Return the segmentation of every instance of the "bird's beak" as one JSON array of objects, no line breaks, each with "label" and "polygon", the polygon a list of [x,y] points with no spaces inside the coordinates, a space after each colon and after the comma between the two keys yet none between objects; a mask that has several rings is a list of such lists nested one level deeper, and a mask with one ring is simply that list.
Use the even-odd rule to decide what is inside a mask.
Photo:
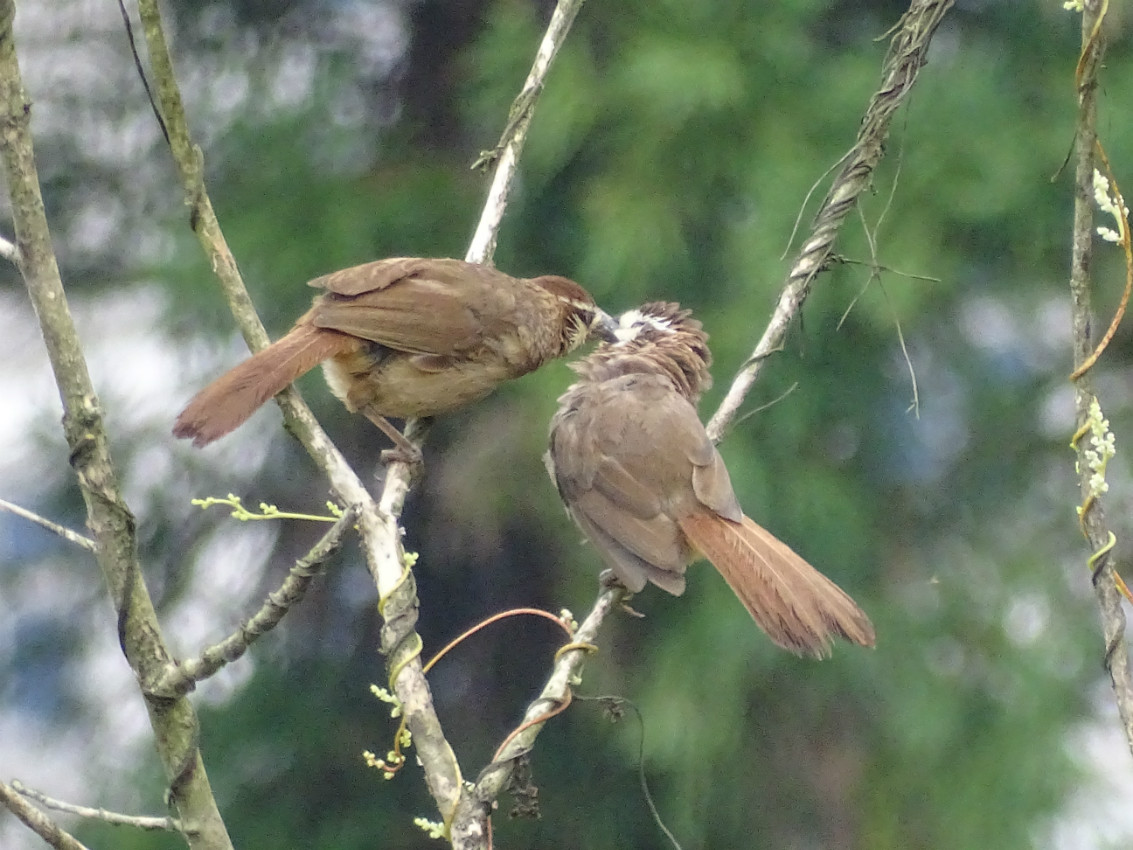
[{"label": "bird's beak", "polygon": [[618,320],[599,308],[596,308],[595,318],[591,325],[590,335],[604,342],[613,343],[619,341],[616,332],[619,326]]}]

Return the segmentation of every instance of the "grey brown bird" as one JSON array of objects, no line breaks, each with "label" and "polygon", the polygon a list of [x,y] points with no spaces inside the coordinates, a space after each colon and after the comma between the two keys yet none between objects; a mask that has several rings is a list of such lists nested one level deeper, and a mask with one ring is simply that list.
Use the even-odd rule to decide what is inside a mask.
[{"label": "grey brown bird", "polygon": [[579,284],[560,276],[517,279],[490,267],[452,259],[391,258],[345,269],[310,281],[309,285],[324,291],[285,336],[217,378],[194,397],[178,417],[172,433],[201,447],[234,430],[265,402],[320,363],[331,390],[351,412],[363,413],[391,438],[403,453],[415,450],[385,418],[427,417],[447,413],[484,397],[506,380],[517,378],[578,347],[592,333],[613,322]]},{"label": "grey brown bird", "polygon": [[569,513],[621,584],[634,593],[650,582],[677,596],[685,591],[687,565],[702,557],[714,564],[757,623],[776,644],[798,654],[828,656],[833,637],[873,647],[876,633],[868,617],[845,592],[742,512],[723,461],[700,422],[695,405],[710,383],[708,339],[699,322],[674,303],[651,303],[621,315],[613,342],[600,344],[591,355],[572,365],[580,377],[559,400],[559,409],[552,421],[546,464]]}]

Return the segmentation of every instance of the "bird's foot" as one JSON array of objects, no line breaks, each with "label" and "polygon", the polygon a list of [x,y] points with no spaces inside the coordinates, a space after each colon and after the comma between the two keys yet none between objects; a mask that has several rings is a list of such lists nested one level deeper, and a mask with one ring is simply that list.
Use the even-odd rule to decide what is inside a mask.
[{"label": "bird's foot", "polygon": [[423,455],[421,449],[396,428],[383,416],[366,411],[365,416],[394,442],[394,447],[382,451],[380,457],[383,464],[388,466],[394,463],[401,463],[410,467],[411,472],[415,476],[421,473],[424,467]]},{"label": "bird's foot", "polygon": [[397,462],[409,466],[415,475],[423,471],[424,465],[423,455],[420,449],[406,440],[404,445],[399,445],[393,448],[383,450],[380,455],[381,462],[387,466]]},{"label": "bird's foot", "polygon": [[601,590],[606,590],[618,588],[625,589],[625,585],[618,577],[614,570],[610,569],[603,569],[599,575],[599,582]]},{"label": "bird's foot", "polygon": [[604,569],[599,576],[599,583],[602,591],[613,590],[621,590],[622,596],[618,603],[621,610],[625,613],[636,618],[645,618],[644,614],[634,609],[628,604],[633,595],[612,569]]}]

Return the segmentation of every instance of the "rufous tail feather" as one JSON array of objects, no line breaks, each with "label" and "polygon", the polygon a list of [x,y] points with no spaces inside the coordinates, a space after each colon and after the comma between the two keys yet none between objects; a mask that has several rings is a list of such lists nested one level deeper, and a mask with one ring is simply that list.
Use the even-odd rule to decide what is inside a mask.
[{"label": "rufous tail feather", "polygon": [[705,510],[679,520],[680,528],[695,548],[713,563],[756,622],[776,644],[792,652],[821,658],[830,655],[832,638],[836,636],[864,646],[875,645],[874,628],[868,617],[844,591],[800,557],[787,546],[746,516],[737,523]]},{"label": "rufous tail feather", "polygon": [[307,325],[299,325],[282,338],[225,373],[198,393],[179,415],[172,432],[177,438],[191,438],[197,447],[204,446],[227,434],[245,422],[257,409],[299,377],[331,357],[343,351],[354,342],[349,336]]}]

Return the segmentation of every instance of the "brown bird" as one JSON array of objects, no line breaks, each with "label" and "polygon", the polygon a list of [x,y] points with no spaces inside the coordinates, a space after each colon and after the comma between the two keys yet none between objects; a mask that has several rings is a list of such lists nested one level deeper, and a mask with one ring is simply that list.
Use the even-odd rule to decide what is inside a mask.
[{"label": "brown bird", "polygon": [[349,268],[312,280],[309,285],[324,291],[284,337],[237,365],[199,392],[179,415],[172,433],[202,447],[237,428],[268,400],[321,362],[330,391],[351,411],[364,414],[396,443],[401,459],[414,458],[416,450],[384,417],[426,417],[446,413],[489,395],[501,382],[523,375],[581,345],[592,332],[613,327],[613,320],[597,308],[591,296],[578,283],[555,275],[519,280],[487,266],[451,259],[390,258]]},{"label": "brown bird", "polygon": [[699,323],[674,303],[651,303],[621,315],[614,343],[603,343],[585,359],[571,366],[581,377],[559,400],[560,406],[551,424],[547,467],[571,516],[621,583],[633,593],[642,590],[648,581],[677,596],[684,592],[686,565],[703,556],[714,564],[758,624],[776,644],[800,655],[827,656],[833,636],[873,647],[876,635],[869,619],[846,593],[741,511],[724,464],[699,419],[694,405],[710,383],[708,340]]}]

